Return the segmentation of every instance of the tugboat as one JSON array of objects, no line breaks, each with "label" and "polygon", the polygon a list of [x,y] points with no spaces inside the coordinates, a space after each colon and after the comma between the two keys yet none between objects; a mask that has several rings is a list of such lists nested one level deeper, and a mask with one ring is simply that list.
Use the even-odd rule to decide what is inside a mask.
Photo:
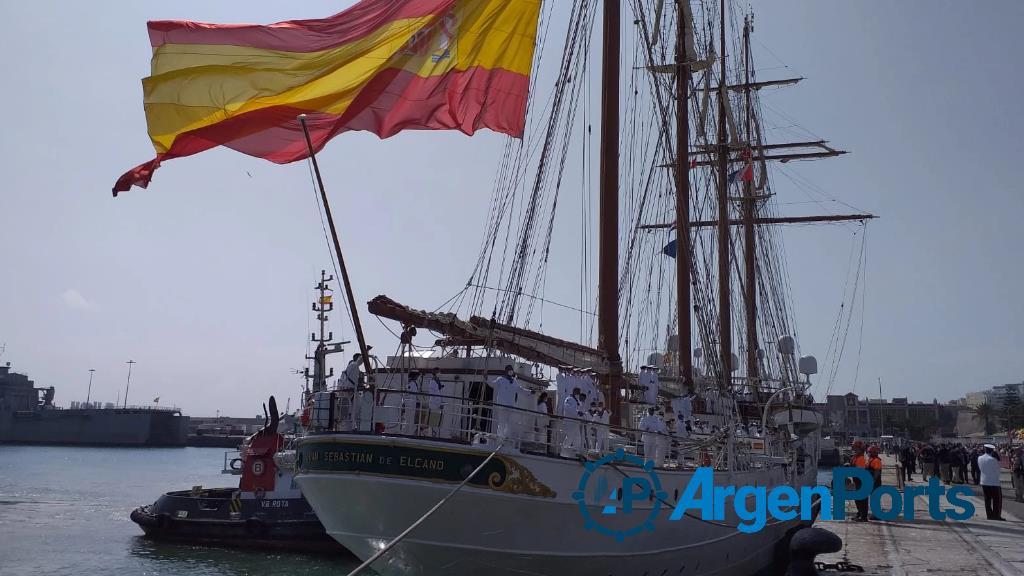
[{"label": "tugboat", "polygon": [[148,538],[163,540],[220,545],[282,549],[292,551],[345,553],[344,548],[330,537],[293,480],[293,473],[275,464],[275,455],[284,456],[285,437],[278,432],[279,416],[275,399],[272,395],[269,400],[269,415],[263,428],[245,440],[241,447],[240,456],[230,461],[227,467],[241,474],[239,485],[234,487],[205,489],[197,486],[191,490],[164,493],[154,504],[137,507],[129,517],[140,526]]},{"label": "tugboat", "polygon": [[[347,553],[346,549],[329,536],[294,480],[294,450],[285,450],[286,439],[278,430],[280,419],[275,397],[271,396],[264,410],[266,421],[264,427],[243,442],[237,458],[225,459],[225,472],[241,475],[238,487],[204,489],[201,485],[190,490],[164,493],[154,504],[137,508],[130,515],[149,538],[207,544],[297,551]],[[312,306],[319,324],[319,333],[312,333],[311,340],[317,343],[314,354],[305,358],[313,361],[313,371],[305,369],[306,386],[302,403],[312,409],[315,399],[328,400],[333,394],[326,392],[328,378],[333,377],[333,369],[327,370],[327,355],[343,352],[345,341],[332,343],[333,333],[327,331],[328,314],[333,310],[331,282],[334,278],[323,271],[316,288],[320,294]],[[319,406],[303,415],[303,425],[311,416],[316,424],[334,414],[332,407]]]}]

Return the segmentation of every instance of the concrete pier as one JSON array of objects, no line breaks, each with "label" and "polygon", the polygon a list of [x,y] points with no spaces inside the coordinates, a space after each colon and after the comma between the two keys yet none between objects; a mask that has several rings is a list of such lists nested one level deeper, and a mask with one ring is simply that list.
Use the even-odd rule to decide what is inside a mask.
[{"label": "concrete pier", "polygon": [[[916,520],[876,521],[859,523],[851,520],[856,514],[854,503],[848,502],[846,511],[847,519],[842,521],[821,521],[816,525],[833,532],[843,539],[844,546],[841,552],[819,556],[818,561],[830,564],[846,562],[863,566],[865,574],[907,576],[926,575],[1024,576],[1024,516],[1021,505],[1013,502],[1013,492],[1004,489],[1003,522],[986,520],[983,499],[976,495],[966,498],[975,504],[975,517],[965,521],[935,521],[928,518],[928,497],[920,496],[915,497]],[[897,467],[893,457],[884,457],[883,484],[897,486]],[[923,485],[919,472],[910,485]],[[943,500],[943,509],[951,508]]]}]

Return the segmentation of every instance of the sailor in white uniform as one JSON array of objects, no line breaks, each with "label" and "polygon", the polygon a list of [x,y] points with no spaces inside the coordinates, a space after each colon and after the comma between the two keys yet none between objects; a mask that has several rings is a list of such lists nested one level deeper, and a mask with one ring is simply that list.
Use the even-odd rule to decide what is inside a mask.
[{"label": "sailor in white uniform", "polygon": [[550,419],[550,408],[548,402],[548,392],[541,392],[535,405],[536,416],[534,416],[532,424],[532,441],[543,445],[547,452],[548,444],[548,431]]},{"label": "sailor in white uniform", "polygon": [[401,434],[411,435],[417,433],[417,417],[416,410],[417,404],[420,399],[418,394],[422,391],[418,380],[419,376],[418,372],[413,371],[409,373],[407,381],[405,385],[405,392],[402,396],[401,405]]},{"label": "sailor in white uniform", "polygon": [[512,365],[506,365],[505,370],[505,375],[497,378],[488,384],[494,389],[492,404],[493,433],[500,437],[518,440],[513,424],[512,407],[516,406],[521,395],[531,394],[517,383],[514,369]]},{"label": "sailor in white uniform", "polygon": [[646,366],[641,369],[646,381],[642,385],[646,386],[644,397],[645,403],[653,406],[657,404],[657,400],[659,389],[659,385],[658,376],[654,367]]},{"label": "sailor in white uniform", "polygon": [[585,428],[586,436],[586,445],[589,450],[597,450],[598,428],[599,418],[596,402],[592,401],[589,404],[589,408],[585,414],[585,418],[588,422]]},{"label": "sailor in white uniform", "polygon": [[602,454],[609,451],[610,417],[610,411],[606,409],[603,402],[599,402],[597,408],[597,421],[599,424],[597,427],[597,450]]},{"label": "sailor in white uniform", "polygon": [[357,353],[349,363],[339,379],[337,385],[337,389],[339,396],[339,423],[341,431],[350,431],[356,427],[356,413],[358,409],[356,405],[358,385],[359,384],[361,355]]},{"label": "sailor in white uniform", "polygon": [[561,456],[566,457],[575,457],[582,446],[582,422],[576,421],[582,419],[584,415],[580,402],[580,388],[574,388],[571,395],[563,400],[562,415],[567,419],[562,421],[563,433],[563,439],[560,451]]},{"label": "sailor in white uniform", "polygon": [[427,427],[427,435],[434,437],[438,437],[443,409],[443,398],[441,397],[443,386],[440,380],[439,374],[439,370],[435,368],[431,375],[427,377],[422,386],[424,394],[430,395],[420,399],[421,407],[425,405],[427,410],[421,412],[424,416],[420,425]]},{"label": "sailor in white uniform", "polygon": [[657,464],[656,456],[658,446],[658,433],[660,429],[660,424],[657,417],[655,407],[651,406],[648,410],[648,414],[641,419],[639,424],[639,428],[642,432],[641,439],[645,459],[652,460]]},{"label": "sailor in white uniform", "polygon": [[371,431],[373,427],[372,417],[374,401],[374,392],[366,389],[363,379],[363,374],[360,369],[362,365],[362,353],[356,353],[346,367],[341,379],[341,388],[352,387],[352,397],[351,424],[352,428],[362,431]]},{"label": "sailor in white uniform", "polygon": [[658,411],[657,418],[658,430],[659,434],[656,449],[655,461],[657,466],[664,466],[666,458],[669,452],[669,447],[670,439],[669,430],[665,420],[664,412]]},{"label": "sailor in white uniform", "polygon": [[693,415],[693,408],[692,399],[688,393],[680,397],[673,399],[671,405],[677,419],[680,420],[680,424],[687,423],[692,423]]},{"label": "sailor in white uniform", "polygon": [[650,404],[648,401],[649,397],[648,394],[649,380],[647,368],[646,366],[641,366],[637,378],[637,385],[640,390],[641,402],[645,404]]},{"label": "sailor in white uniform", "polygon": [[[561,366],[556,377],[557,398],[562,401],[571,395],[573,387],[570,368],[566,366]],[[555,411],[560,413],[560,407]]]}]

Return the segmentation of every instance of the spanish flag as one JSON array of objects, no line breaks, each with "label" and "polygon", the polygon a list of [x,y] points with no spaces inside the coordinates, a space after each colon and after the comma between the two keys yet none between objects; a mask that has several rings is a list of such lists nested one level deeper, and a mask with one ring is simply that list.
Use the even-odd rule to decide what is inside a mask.
[{"label": "spanish flag", "polygon": [[149,132],[157,157],[123,175],[113,187],[114,195],[135,185],[145,188],[162,161],[198,153],[220,145],[278,163],[289,163],[309,156],[297,115],[305,113],[315,151],[321,149],[334,135],[351,130],[370,131],[385,139],[405,129],[456,129],[470,135],[482,127],[520,138],[524,133],[528,92],[541,0],[365,0],[327,19],[290,21],[269,25],[217,25],[183,21],[155,21],[148,24],[153,51],[151,76],[143,80],[144,104]]}]

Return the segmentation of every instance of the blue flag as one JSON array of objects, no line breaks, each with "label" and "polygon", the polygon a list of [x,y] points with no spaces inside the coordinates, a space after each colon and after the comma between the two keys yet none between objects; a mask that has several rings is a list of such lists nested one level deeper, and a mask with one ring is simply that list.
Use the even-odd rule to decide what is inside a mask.
[{"label": "blue flag", "polygon": [[677,240],[673,238],[663,249],[663,254],[672,258],[676,258],[677,254]]}]

